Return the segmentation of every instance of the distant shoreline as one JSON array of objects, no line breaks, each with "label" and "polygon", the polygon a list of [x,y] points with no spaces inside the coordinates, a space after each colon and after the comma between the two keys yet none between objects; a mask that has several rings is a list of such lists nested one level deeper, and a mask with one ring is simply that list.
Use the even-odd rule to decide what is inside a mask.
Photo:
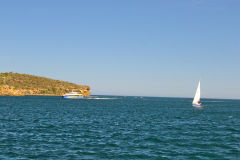
[{"label": "distant shoreline", "polygon": [[[87,98],[96,97],[100,97],[98,96],[103,97],[131,97],[135,98],[133,97],[140,98],[161,98],[176,99],[190,99],[190,100],[194,98],[190,97],[165,97],[149,96],[130,96],[114,95],[90,95],[92,96],[88,96]],[[31,96],[42,96],[57,97],[63,97],[60,95],[0,95],[0,97],[16,97]],[[240,100],[240,99],[224,98],[202,98],[202,100],[209,100],[207,99],[212,100]]]},{"label": "distant shoreline", "polygon": [[89,86],[76,84],[64,81],[51,79],[49,78],[31,75],[8,72],[6,73],[0,73],[0,95],[7,96],[14,96],[35,95],[56,96],[62,96],[67,93],[72,91],[81,93],[83,97],[84,96],[90,96],[90,88]]}]

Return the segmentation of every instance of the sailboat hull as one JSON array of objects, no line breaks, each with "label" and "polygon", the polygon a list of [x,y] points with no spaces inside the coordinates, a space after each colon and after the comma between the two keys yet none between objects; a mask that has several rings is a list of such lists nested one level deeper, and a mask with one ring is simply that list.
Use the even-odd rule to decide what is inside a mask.
[{"label": "sailboat hull", "polygon": [[201,107],[201,104],[192,104],[193,107]]}]

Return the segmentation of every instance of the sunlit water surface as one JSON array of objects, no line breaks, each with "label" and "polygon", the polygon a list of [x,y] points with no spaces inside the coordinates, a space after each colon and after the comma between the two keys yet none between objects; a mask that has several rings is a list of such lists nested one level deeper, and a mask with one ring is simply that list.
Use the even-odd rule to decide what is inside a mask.
[{"label": "sunlit water surface", "polygon": [[121,160],[131,159],[168,160],[219,160],[223,159],[236,160],[240,160],[240,100],[202,99],[203,105],[201,108],[192,108],[191,103],[192,99],[176,98],[125,97],[121,97],[99,96],[94,99],[66,100],[59,97],[30,96],[22,97],[0,97],[0,159],[89,159],[104,160],[108,159]]}]

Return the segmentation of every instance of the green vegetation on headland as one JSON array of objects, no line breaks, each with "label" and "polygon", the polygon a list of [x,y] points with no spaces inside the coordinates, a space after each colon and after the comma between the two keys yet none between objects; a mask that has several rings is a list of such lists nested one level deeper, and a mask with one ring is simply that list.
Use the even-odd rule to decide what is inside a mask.
[{"label": "green vegetation on headland", "polygon": [[82,93],[83,96],[90,96],[90,87],[85,85],[80,85],[68,82],[57,80],[52,79],[38,76],[36,76],[25,74],[14,73],[10,72],[11,73],[0,73],[0,95],[20,96],[27,95],[44,95],[61,96],[65,94],[66,93],[74,91],[74,92],[78,92]]}]

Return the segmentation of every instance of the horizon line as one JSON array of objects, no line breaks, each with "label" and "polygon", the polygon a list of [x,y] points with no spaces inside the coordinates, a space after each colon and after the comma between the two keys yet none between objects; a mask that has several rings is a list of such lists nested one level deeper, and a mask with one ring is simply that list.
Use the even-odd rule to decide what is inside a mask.
[{"label": "horizon line", "polygon": [[[103,94],[94,94],[91,96],[114,96],[129,97],[145,97],[160,98],[183,98],[192,99],[195,97],[179,97],[175,96],[177,97],[173,96],[172,97],[162,96],[145,96],[131,95],[117,95]],[[209,97],[203,97],[200,99],[219,99],[234,100],[240,100],[240,98],[223,98]]]}]

